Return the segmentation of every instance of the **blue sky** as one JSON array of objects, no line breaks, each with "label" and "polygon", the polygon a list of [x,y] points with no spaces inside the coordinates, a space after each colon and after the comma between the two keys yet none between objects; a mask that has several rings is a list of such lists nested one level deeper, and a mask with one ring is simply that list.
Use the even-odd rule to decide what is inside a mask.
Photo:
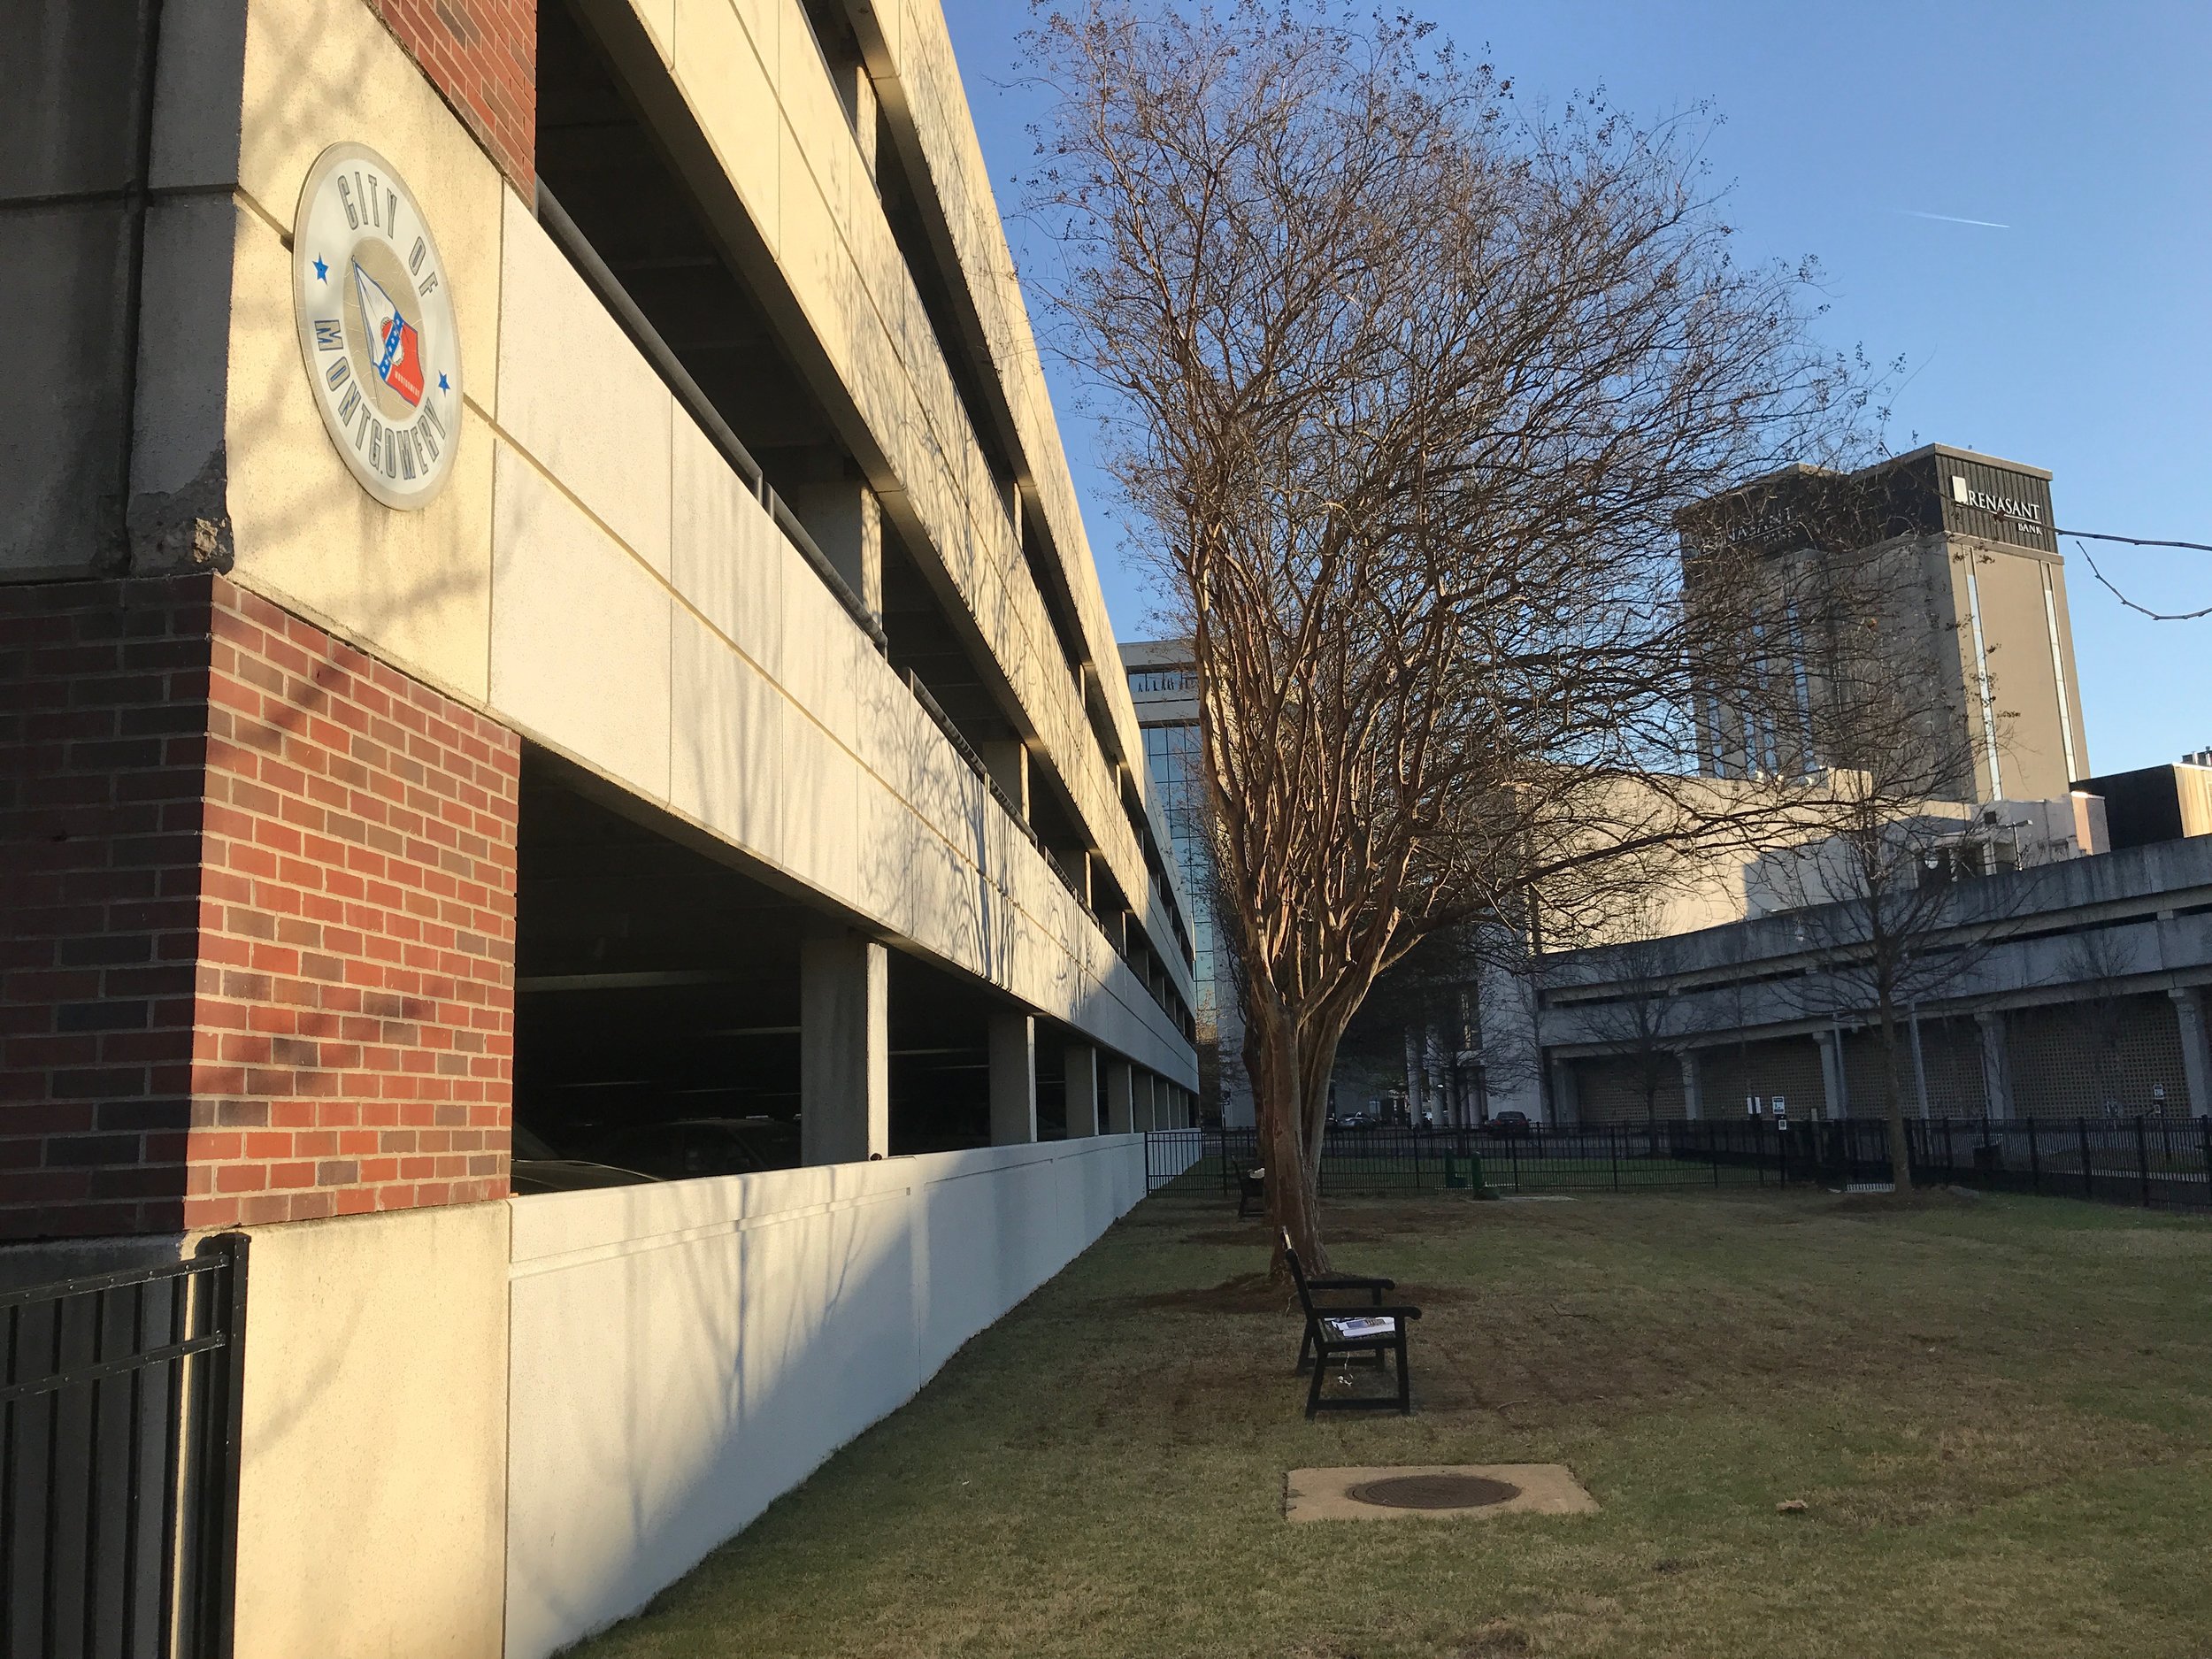
[{"label": "blue sky", "polygon": [[[1721,119],[1706,147],[1744,258],[1818,257],[1827,273],[1826,342],[1907,363],[1889,442],[1896,450],[1940,441],[2049,468],[2062,526],[2212,542],[2212,4],[1754,4],[1749,0],[1532,0],[1485,6],[1439,2],[1422,8],[1468,50],[1483,50],[1523,96],[1558,104],[1573,91],[1601,84],[1617,104],[1648,119],[1710,101]],[[2101,772],[2158,763],[2212,743],[2212,621],[2154,623],[2124,611],[2067,541],[2067,575],[2092,763]],[[1002,208],[1015,208],[1039,104],[1016,81],[1019,0],[948,0],[948,17]],[[1111,484],[1087,460],[1092,435],[1063,365],[1047,364],[1110,606],[1125,638],[1145,631],[1148,598],[1120,566]],[[2212,606],[2212,555],[2093,549],[2100,565],[2131,596],[2162,611]],[[1018,257],[1040,257],[1015,225]]]}]

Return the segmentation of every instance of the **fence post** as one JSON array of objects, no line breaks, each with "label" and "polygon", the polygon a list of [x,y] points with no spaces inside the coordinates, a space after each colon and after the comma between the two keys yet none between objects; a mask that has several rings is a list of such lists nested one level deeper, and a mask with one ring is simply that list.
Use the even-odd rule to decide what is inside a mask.
[{"label": "fence post", "polygon": [[2199,1117],[2203,1162],[2205,1169],[2206,1191],[2205,1197],[2208,1204],[2212,1204],[2212,1114]]},{"label": "fence post", "polygon": [[1517,1165],[1517,1135],[1509,1133],[1506,1138],[1509,1148],[1509,1176],[1513,1190],[1517,1194],[1520,1189]]},{"label": "fence post", "polygon": [[1614,1126],[1609,1134],[1609,1149],[1610,1156],[1611,1178],[1613,1189],[1617,1194],[1620,1189],[1619,1150],[1621,1135],[1624,1132],[1617,1126]]},{"label": "fence post", "polygon": [[1720,1162],[1717,1148],[1713,1143],[1713,1137],[1709,1130],[1701,1129],[1698,1137],[1707,1143],[1708,1158],[1712,1169],[1714,1185],[1717,1187],[1720,1184]]},{"label": "fence post", "polygon": [[2145,1118],[2139,1113],[2134,1119],[2134,1135],[2137,1149],[2142,1206],[2147,1209],[2152,1205],[2151,1188]]},{"label": "fence post", "polygon": [[2082,1194],[2085,1199],[2093,1195],[2093,1186],[2091,1146],[2086,1128],[2086,1120],[2078,1117],[2077,1125],[2082,1175]]},{"label": "fence post", "polygon": [[2030,1118],[2025,1123],[2032,1182],[2032,1192],[2040,1194],[2039,1159],[2036,1130],[2036,1119]]}]

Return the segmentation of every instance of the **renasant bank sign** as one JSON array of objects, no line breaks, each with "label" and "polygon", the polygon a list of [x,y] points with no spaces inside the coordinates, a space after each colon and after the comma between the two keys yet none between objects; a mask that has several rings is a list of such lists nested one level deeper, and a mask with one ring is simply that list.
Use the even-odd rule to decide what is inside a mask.
[{"label": "renasant bank sign", "polygon": [[462,413],[461,367],[453,301],[434,235],[406,185],[386,160],[366,146],[347,143],[326,149],[310,170],[296,212],[293,248],[296,310],[301,351],[319,409],[334,444],[364,489],[388,506],[405,510],[424,508],[438,494],[451,472]]},{"label": "renasant bank sign", "polygon": [[1953,473],[1950,480],[1952,499],[1955,503],[2012,520],[2020,527],[2032,534],[2040,534],[2044,530],[2039,503],[2032,500],[2003,495],[1974,488],[1963,475]]}]

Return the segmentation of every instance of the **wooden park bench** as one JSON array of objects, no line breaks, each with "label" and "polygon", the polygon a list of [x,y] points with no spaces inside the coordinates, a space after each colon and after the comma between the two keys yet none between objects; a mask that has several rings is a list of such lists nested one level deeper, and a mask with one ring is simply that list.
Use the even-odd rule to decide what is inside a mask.
[{"label": "wooden park bench", "polygon": [[1265,1171],[1263,1167],[1237,1169],[1240,1201],[1238,1212],[1240,1219],[1249,1216],[1253,1205],[1257,1204],[1263,1214],[1265,1203]]},{"label": "wooden park bench", "polygon": [[[1309,1419],[1322,1410],[1386,1409],[1394,1405],[1402,1413],[1410,1414],[1408,1326],[1422,1314],[1417,1307],[1384,1305],[1382,1295],[1396,1287],[1394,1279],[1340,1274],[1308,1277],[1286,1230],[1281,1236],[1306,1321],[1297,1371],[1311,1372],[1306,1410]],[[1379,1369],[1386,1354],[1394,1356],[1397,1384],[1395,1399],[1355,1396],[1323,1399],[1322,1384],[1332,1357],[1340,1357],[1348,1366],[1355,1357],[1364,1356]],[[1365,1306],[1317,1307],[1315,1294],[1363,1293],[1370,1298]]]}]

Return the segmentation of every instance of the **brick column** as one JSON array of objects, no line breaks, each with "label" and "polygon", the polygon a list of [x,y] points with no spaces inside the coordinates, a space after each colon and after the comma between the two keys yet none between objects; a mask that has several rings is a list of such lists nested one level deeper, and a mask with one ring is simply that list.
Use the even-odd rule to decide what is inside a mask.
[{"label": "brick column", "polygon": [[503,1196],[511,1130],[518,740],[503,727],[218,576],[0,588],[0,1235],[23,1237],[179,1231]]}]

